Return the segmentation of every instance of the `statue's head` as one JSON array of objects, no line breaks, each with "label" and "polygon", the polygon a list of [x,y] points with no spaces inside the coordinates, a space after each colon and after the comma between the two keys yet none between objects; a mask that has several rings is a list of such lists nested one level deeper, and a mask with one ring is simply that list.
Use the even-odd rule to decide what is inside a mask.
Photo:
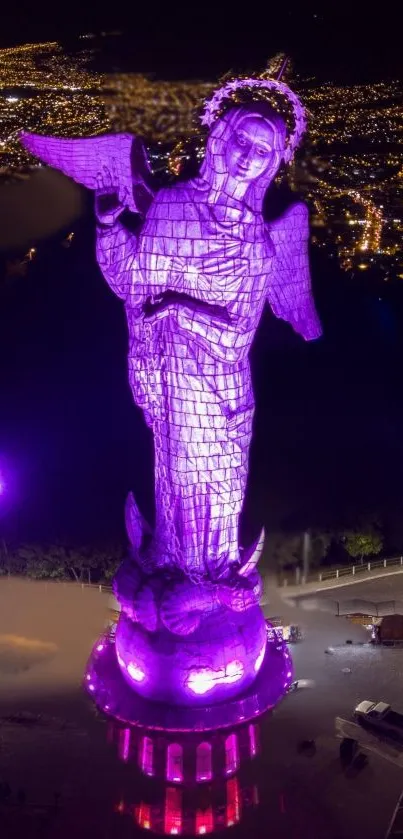
[{"label": "statue's head", "polygon": [[215,122],[208,139],[205,158],[200,170],[201,177],[210,183],[216,193],[224,192],[234,196],[238,195],[243,197],[246,203],[251,209],[260,210],[265,192],[276,175],[284,157],[287,133],[285,122],[270,106],[262,102],[232,108]]},{"label": "statue's head", "polygon": [[263,106],[260,112],[258,108],[245,108],[233,126],[227,141],[224,155],[228,172],[230,176],[248,183],[268,174],[273,177],[281,162],[282,157],[281,153],[285,145],[286,130],[284,122],[273,112]]}]

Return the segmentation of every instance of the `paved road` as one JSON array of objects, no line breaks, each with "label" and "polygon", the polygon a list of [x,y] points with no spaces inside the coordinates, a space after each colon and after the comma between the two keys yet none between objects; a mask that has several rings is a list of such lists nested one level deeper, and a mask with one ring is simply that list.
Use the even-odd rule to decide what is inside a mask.
[{"label": "paved road", "polygon": [[[353,585],[347,585],[328,590],[324,589],[316,592],[296,594],[296,599],[300,604],[307,603],[313,603],[319,599],[326,601],[337,601],[341,602],[344,600],[361,599],[377,603],[394,600],[403,602],[403,574],[395,574],[361,582]],[[287,596],[287,590],[280,591],[283,596]]]},{"label": "paved road", "polygon": [[299,585],[289,585],[280,587],[281,592],[288,598],[303,595],[316,594],[319,592],[334,591],[335,596],[340,588],[350,588],[352,598],[357,586],[367,582],[377,581],[387,577],[396,578],[400,578],[403,582],[403,568],[399,565],[386,568],[377,569],[370,572],[365,569],[357,571],[355,575],[350,574],[342,575],[339,578],[333,577],[331,579],[322,581],[317,580]]},{"label": "paved road", "polygon": [[375,580],[364,581],[353,586],[340,587],[329,592],[329,596],[338,599],[362,598],[377,602],[384,600],[403,600],[403,574],[394,574],[396,575],[385,576]]}]

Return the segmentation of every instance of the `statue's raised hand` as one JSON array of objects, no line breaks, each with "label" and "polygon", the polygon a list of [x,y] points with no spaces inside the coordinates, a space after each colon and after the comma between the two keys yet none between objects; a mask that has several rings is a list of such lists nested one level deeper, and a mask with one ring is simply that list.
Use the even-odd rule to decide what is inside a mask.
[{"label": "statue's raised hand", "polygon": [[[150,179],[151,174],[146,152],[142,139],[127,133],[109,134],[84,138],[68,138],[48,137],[21,131],[20,139],[25,148],[40,159],[91,190],[104,194],[108,193],[112,184],[112,191],[118,195],[122,209],[126,207],[133,212],[145,215],[154,195]],[[100,218],[104,224],[114,220],[110,213],[109,203],[106,215],[103,209],[104,201],[101,201]]]},{"label": "statue's raised hand", "polygon": [[95,212],[98,219],[102,224],[113,224],[117,218],[128,204],[128,197],[127,190],[120,190],[115,178],[107,166],[103,166],[101,171],[97,175],[97,187],[95,197]]}]

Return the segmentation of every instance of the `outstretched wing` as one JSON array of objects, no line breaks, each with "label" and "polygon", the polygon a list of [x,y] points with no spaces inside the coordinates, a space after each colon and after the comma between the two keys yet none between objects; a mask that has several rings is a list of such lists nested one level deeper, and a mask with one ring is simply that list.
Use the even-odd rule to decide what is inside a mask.
[{"label": "outstretched wing", "polygon": [[268,294],[268,303],[276,316],[285,320],[306,340],[314,340],[322,334],[321,325],[316,310],[312,292],[308,250],[308,240],[309,234],[308,211],[304,204],[298,203],[293,205],[278,219],[269,226],[270,238],[275,247],[275,254],[273,258],[271,279]]},{"label": "outstretched wing", "polygon": [[76,139],[49,137],[25,132],[21,132],[20,139],[25,148],[37,157],[49,165],[60,170],[67,176],[90,189],[95,190],[98,185],[97,177],[106,168],[110,173],[121,202],[134,212],[144,213],[151,202],[153,194],[150,184],[150,169],[142,140],[130,134],[110,134]]}]

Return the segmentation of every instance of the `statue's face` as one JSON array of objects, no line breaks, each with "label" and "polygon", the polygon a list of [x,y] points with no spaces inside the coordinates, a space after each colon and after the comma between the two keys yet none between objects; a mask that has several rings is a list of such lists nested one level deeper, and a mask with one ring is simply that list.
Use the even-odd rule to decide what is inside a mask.
[{"label": "statue's face", "polygon": [[231,177],[244,181],[251,181],[259,177],[268,169],[276,165],[278,139],[276,130],[263,118],[251,115],[244,118],[234,130],[226,145],[225,156],[228,171]]}]

